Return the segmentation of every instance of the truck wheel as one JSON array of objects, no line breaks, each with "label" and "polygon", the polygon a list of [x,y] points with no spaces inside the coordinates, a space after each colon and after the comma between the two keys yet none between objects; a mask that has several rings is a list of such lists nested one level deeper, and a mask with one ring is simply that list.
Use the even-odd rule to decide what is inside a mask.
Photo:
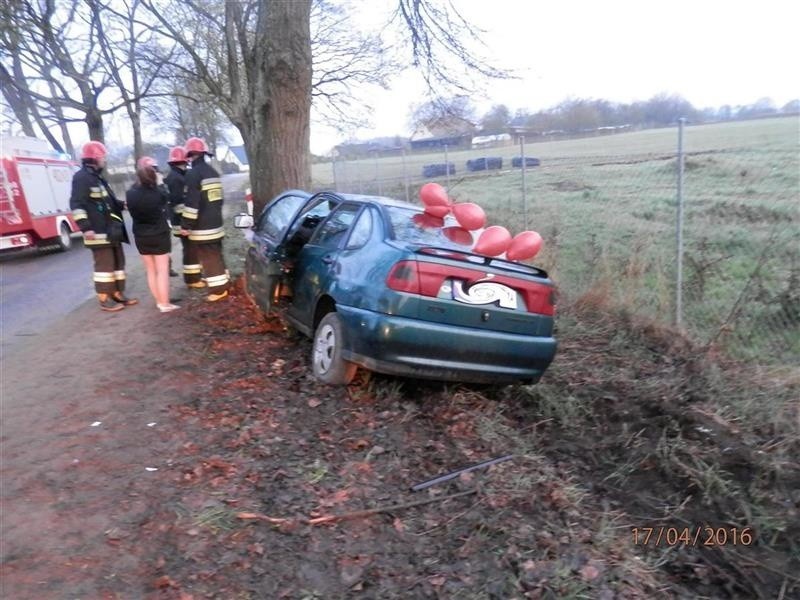
[{"label": "truck wheel", "polygon": [[321,381],[330,385],[345,385],[351,382],[355,376],[357,369],[357,365],[344,360],[341,355],[344,338],[341,322],[336,312],[329,312],[320,322],[315,332],[312,347],[312,366],[314,375]]},{"label": "truck wheel", "polygon": [[66,251],[70,249],[72,245],[71,230],[69,226],[66,222],[62,222],[60,226],[59,236],[56,239],[59,251]]}]

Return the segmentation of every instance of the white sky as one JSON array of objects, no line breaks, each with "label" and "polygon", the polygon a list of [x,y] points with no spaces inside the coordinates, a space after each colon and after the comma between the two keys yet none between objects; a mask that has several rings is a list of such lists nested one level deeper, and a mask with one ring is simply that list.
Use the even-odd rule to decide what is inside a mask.
[{"label": "white sky", "polygon": [[[645,100],[661,92],[680,94],[697,107],[750,104],[763,97],[771,97],[779,107],[800,95],[800,32],[800,3],[796,0],[767,0],[744,2],[740,0],[673,0],[667,3],[645,0],[452,0],[454,6],[471,22],[485,30],[483,52],[493,65],[515,70],[520,80],[488,82],[474,100],[480,114],[496,103],[534,111],[552,106],[568,97],[594,98],[622,102]],[[407,120],[410,104],[424,100],[425,90],[420,78],[409,73],[395,80],[390,91],[369,90],[373,108],[373,128],[356,131],[359,138],[408,133]],[[352,0],[357,21],[367,24],[380,23],[395,5],[394,0]],[[341,135],[322,126],[312,125],[312,152],[323,154],[342,139]]]}]

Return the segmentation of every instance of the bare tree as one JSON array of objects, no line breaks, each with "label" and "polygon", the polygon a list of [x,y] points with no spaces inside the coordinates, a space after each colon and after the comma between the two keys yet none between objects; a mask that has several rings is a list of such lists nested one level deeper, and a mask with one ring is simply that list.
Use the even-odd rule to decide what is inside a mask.
[{"label": "bare tree", "polygon": [[161,73],[163,67],[172,57],[172,50],[163,55],[155,43],[155,34],[152,23],[143,22],[139,14],[140,0],[116,0],[113,4],[100,0],[84,0],[89,7],[92,25],[96,28],[98,45],[103,57],[104,66],[108,76],[115,85],[115,91],[119,94],[131,124],[134,138],[134,159],[142,157],[143,147],[141,128],[142,100],[148,96],[153,85]]},{"label": "bare tree", "polygon": [[443,135],[458,134],[474,130],[477,118],[475,109],[467,95],[458,95],[449,97],[436,98],[412,107],[410,118],[410,124],[415,128],[422,125],[435,135]]},{"label": "bare tree", "polygon": [[[312,98],[322,102],[335,118],[356,112],[341,103],[357,101],[350,86],[363,83],[383,84],[396,63],[378,35],[359,37],[346,27],[347,11],[337,10],[332,0],[293,0],[289,2],[267,2],[252,0],[220,3],[214,0],[141,0],[160,23],[165,36],[181,47],[188,61],[174,60],[175,76],[199,81],[242,135],[251,167],[250,174],[256,211],[269,199],[286,188],[307,187],[310,183],[309,141]],[[411,32],[411,57],[433,89],[438,84],[469,90],[470,85],[446,67],[453,64],[481,76],[504,77],[506,73],[490,67],[472,53],[465,40],[477,39],[478,31],[470,26],[446,0],[398,0],[398,10],[389,17],[389,24],[399,28],[406,38]],[[312,14],[315,36],[320,36],[315,47],[312,35]],[[313,50],[317,52],[316,63],[312,65]],[[354,37],[363,40],[353,47]]]},{"label": "bare tree", "polygon": [[83,4],[78,0],[56,4],[55,0],[10,0],[5,6],[5,26],[19,33],[17,37],[5,35],[0,38],[5,54],[19,57],[24,76],[14,77],[12,84],[18,94],[26,97],[41,110],[46,110],[52,124],[56,116],[50,108],[55,107],[79,116],[72,117],[62,116],[65,121],[85,121],[91,139],[104,141],[103,115],[119,107],[101,109],[99,102],[101,94],[108,89],[111,82],[109,76],[101,66],[102,58],[95,48],[97,31]]},{"label": "bare tree", "polygon": [[243,137],[251,168],[251,182],[254,197],[261,206],[278,191],[291,187],[308,187],[310,183],[310,116],[312,80],[310,25],[311,0],[294,0],[290,2],[227,2],[223,5],[203,0],[165,1],[143,0],[143,4],[158,18],[166,36],[181,46],[189,59],[188,65],[177,61],[174,67],[182,76],[200,81]]},{"label": "bare tree", "polygon": [[[321,121],[341,131],[366,125],[372,108],[364,89],[364,85],[387,88],[389,80],[401,70],[402,66],[395,52],[386,47],[378,32],[361,32],[354,27],[350,15],[343,7],[328,0],[313,0],[310,18],[313,62],[312,91],[312,107]],[[355,87],[360,90],[361,96],[355,92]]]}]

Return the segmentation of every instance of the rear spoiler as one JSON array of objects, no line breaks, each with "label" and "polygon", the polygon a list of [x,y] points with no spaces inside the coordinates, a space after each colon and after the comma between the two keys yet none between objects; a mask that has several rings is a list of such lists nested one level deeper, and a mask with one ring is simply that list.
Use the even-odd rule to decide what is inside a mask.
[{"label": "rear spoiler", "polygon": [[416,253],[442,257],[469,263],[476,266],[485,267],[491,267],[507,271],[515,272],[547,279],[548,275],[545,271],[534,266],[499,258],[480,255],[471,252],[458,250],[451,248],[429,246],[425,246],[414,249]]}]

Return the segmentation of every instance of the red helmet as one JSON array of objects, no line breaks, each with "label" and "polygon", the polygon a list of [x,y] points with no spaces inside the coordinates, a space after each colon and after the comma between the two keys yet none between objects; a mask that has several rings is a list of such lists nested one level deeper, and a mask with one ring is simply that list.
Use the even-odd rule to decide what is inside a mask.
[{"label": "red helmet", "polygon": [[96,141],[90,141],[83,146],[81,156],[82,159],[87,159],[96,161],[105,159],[107,155],[107,150],[103,143]]},{"label": "red helmet", "polygon": [[179,146],[175,146],[170,150],[168,160],[168,164],[177,163],[183,163],[187,162],[186,152],[183,147]]},{"label": "red helmet", "polygon": [[156,161],[152,158],[148,156],[142,156],[137,162],[137,169],[155,168],[157,165]]},{"label": "red helmet", "polygon": [[184,148],[187,155],[194,154],[192,153],[201,154],[209,154],[208,148],[205,142],[202,138],[193,137],[188,139],[186,143]]}]

